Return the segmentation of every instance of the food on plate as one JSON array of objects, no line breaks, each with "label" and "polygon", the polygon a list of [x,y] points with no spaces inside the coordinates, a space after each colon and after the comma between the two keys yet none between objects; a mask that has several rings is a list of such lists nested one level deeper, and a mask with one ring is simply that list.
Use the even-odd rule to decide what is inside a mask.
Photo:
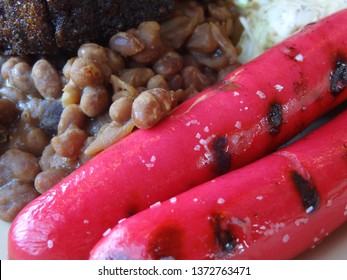
[{"label": "food on plate", "polygon": [[272,151],[296,135],[321,115],[345,101],[347,97],[346,64],[347,51],[345,47],[347,12],[346,8],[331,16],[307,26],[299,32],[269,50],[254,60],[238,68],[227,75],[215,85],[205,90],[179,105],[162,122],[148,130],[137,130],[116,144],[103,151],[25,207],[13,222],[9,234],[9,257],[13,259],[81,259],[88,258],[90,249],[101,238],[103,233],[122,219],[130,216],[158,202],[166,200],[193,187],[245,165]]},{"label": "food on plate", "polygon": [[347,7],[347,0],[326,1],[326,0],[239,0],[235,0],[235,4],[242,8],[242,13],[240,19],[244,29],[238,45],[242,47],[242,51],[238,59],[242,64],[254,58],[273,45],[278,43],[301,28],[305,25],[318,20],[339,10]]},{"label": "food on plate", "polygon": [[340,116],[293,144],[271,154],[253,163],[203,184],[161,203],[154,204],[148,209],[118,223],[112,230],[106,231],[105,235],[91,251],[90,259],[291,259],[318,243],[336,228],[347,221],[347,128],[347,111],[345,110]]},{"label": "food on plate", "polygon": [[[0,97],[0,177],[4,183],[0,189],[0,219],[10,222],[31,199],[47,190],[98,153],[140,127],[155,125],[159,121],[174,107],[215,82],[226,73],[239,66],[235,45],[241,31],[238,27],[237,10],[231,1],[216,1],[212,3],[189,1],[182,1],[176,4],[172,16],[163,22],[145,21],[133,28],[112,34],[105,46],[92,42],[82,44],[73,55],[27,56],[3,56],[1,62]],[[33,155],[38,159],[40,169],[34,180],[17,181],[15,194],[7,188],[5,182],[17,179],[6,167],[12,158],[3,154],[14,149]],[[154,98],[148,99],[148,94],[150,97],[157,87],[163,89]],[[170,103],[170,108],[161,106]]]},{"label": "food on plate", "polygon": [[11,55],[44,54],[49,54],[61,51],[76,51],[81,44],[88,42],[92,42],[105,43],[109,37],[119,31],[126,30],[136,26],[143,21],[150,20],[162,21],[168,17],[174,8],[174,0],[152,0],[136,1],[132,0],[122,1],[117,0],[89,1],[63,0],[38,0],[22,1],[6,0],[0,2],[0,53]]}]

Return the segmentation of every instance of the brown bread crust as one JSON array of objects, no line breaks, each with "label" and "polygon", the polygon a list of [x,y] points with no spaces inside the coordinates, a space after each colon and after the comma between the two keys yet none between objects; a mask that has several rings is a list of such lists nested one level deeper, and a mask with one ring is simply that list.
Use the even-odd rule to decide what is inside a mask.
[{"label": "brown bread crust", "polygon": [[74,51],[82,44],[86,42],[106,43],[111,36],[119,31],[123,31],[136,26],[142,21],[151,20],[161,21],[169,16],[174,7],[174,0],[142,0],[144,1],[130,0],[123,1],[117,0],[88,0],[84,1],[76,0],[33,0],[21,1],[5,0],[0,2],[0,53],[8,55],[47,54],[51,54],[62,50],[67,51]]}]

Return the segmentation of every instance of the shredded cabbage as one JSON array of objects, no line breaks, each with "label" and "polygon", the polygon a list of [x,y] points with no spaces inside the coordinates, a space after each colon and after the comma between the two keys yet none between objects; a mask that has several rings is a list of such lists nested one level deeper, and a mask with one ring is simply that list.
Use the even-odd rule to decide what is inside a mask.
[{"label": "shredded cabbage", "polygon": [[283,0],[279,1],[265,0],[234,0],[235,4],[240,8],[242,14],[240,18],[240,21],[244,28],[244,31],[239,42],[239,46],[243,49],[239,58],[240,62],[244,63],[254,58],[263,52],[268,48],[281,41],[305,25],[315,21],[339,10],[347,7],[347,0],[336,0],[332,1],[326,0]]}]

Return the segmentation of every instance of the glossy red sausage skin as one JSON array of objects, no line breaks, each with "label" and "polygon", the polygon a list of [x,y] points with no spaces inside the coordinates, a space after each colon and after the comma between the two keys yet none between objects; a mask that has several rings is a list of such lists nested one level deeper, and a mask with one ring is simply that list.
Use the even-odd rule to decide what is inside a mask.
[{"label": "glossy red sausage skin", "polygon": [[157,201],[162,201],[218,176],[245,165],[269,153],[305,128],[319,116],[346,100],[347,96],[346,84],[347,38],[347,9],[327,18],[307,26],[300,32],[276,46],[254,60],[226,76],[224,80],[177,107],[167,118],[154,128],[147,130],[139,130],[103,152],[77,170],[57,185],[24,208],[14,221],[9,233],[8,245],[9,259],[87,259],[90,250],[102,236],[106,229],[116,224],[118,220],[128,217],[146,208]]},{"label": "glossy red sausage skin", "polygon": [[108,233],[94,248],[91,253],[91,259],[290,259],[320,242],[337,227],[347,221],[347,109],[342,115],[293,144],[244,167],[196,187],[164,202],[154,204],[148,209],[121,222]]}]

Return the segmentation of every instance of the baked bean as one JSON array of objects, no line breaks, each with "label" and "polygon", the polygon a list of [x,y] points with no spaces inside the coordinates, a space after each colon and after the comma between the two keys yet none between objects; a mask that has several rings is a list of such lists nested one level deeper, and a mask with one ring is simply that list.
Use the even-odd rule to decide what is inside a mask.
[{"label": "baked bean", "polygon": [[112,122],[105,124],[99,131],[97,136],[95,140],[91,142],[89,146],[85,150],[85,154],[89,156],[93,156],[110,146],[131,133],[134,127],[134,122],[131,120],[120,126],[116,122]]},{"label": "baked bean", "polygon": [[153,126],[157,123],[171,110],[173,101],[170,94],[167,90],[158,88],[149,90],[143,92],[134,100],[132,108],[132,118],[136,126],[143,129],[149,128]]},{"label": "baked bean", "polygon": [[4,161],[3,156],[0,156],[0,188],[1,190],[1,186],[5,185],[7,183],[13,178],[13,174],[9,167],[8,167]]},{"label": "baked bean", "polygon": [[12,127],[8,130],[10,133],[7,144],[7,149],[12,148],[20,149],[20,150],[24,151],[28,151],[26,144],[26,140],[27,134],[30,130],[36,127],[36,122],[31,119],[30,118],[30,113],[28,113],[28,119],[24,119],[23,116],[24,114],[25,116],[25,112],[23,112],[21,117],[14,127]]},{"label": "baked bean", "polygon": [[9,127],[15,123],[19,116],[19,112],[16,107],[15,103],[10,100],[6,99],[0,99],[0,124],[6,127]]},{"label": "baked bean", "polygon": [[224,21],[232,17],[232,15],[231,11],[229,11],[225,5],[220,5],[217,3],[209,3],[207,7],[208,7],[208,12],[209,16],[216,20],[220,21]]},{"label": "baked bean", "polygon": [[204,54],[208,54],[212,53],[217,49],[218,45],[218,44],[212,33],[211,26],[209,23],[204,23],[199,25],[194,29],[194,30],[191,36],[187,42],[187,46],[189,50],[204,53]]},{"label": "baked bean", "polygon": [[65,132],[59,135],[52,138],[51,143],[53,148],[56,152],[59,155],[63,157],[76,157],[80,152],[80,151],[84,144],[84,142],[87,138],[88,137],[85,131],[77,127],[69,127]]},{"label": "baked bean", "polygon": [[47,170],[39,173],[36,177],[34,183],[35,189],[41,194],[45,192],[61,181],[64,178],[69,174],[65,171],[60,169],[53,169],[51,170]]},{"label": "baked bean", "polygon": [[33,95],[37,95],[38,92],[34,84],[31,76],[31,72],[32,68],[28,63],[24,62],[19,62],[13,66],[9,73],[9,77],[8,79],[10,84],[17,88],[25,93],[28,93]]},{"label": "baked bean", "polygon": [[111,99],[112,101],[112,103],[119,99],[119,98],[126,97],[130,97],[132,96],[129,92],[125,90],[120,90],[122,91],[117,91],[117,92],[113,94]]},{"label": "baked bean", "polygon": [[19,57],[10,57],[7,61],[2,64],[1,69],[1,75],[4,81],[9,79],[9,73],[15,65],[19,63],[20,62],[25,62],[25,60],[23,58]]},{"label": "baked bean", "polygon": [[118,74],[119,71],[124,68],[125,63],[124,62],[123,58],[118,54],[109,49],[107,49],[107,55],[108,61],[107,63],[110,68],[111,68],[112,74]]},{"label": "baked bean", "polygon": [[112,70],[108,63],[109,58],[108,55],[106,48],[94,43],[86,43],[82,45],[81,45],[78,51],[78,57],[92,60],[101,71],[103,75],[103,79],[108,85],[110,77],[112,73]]},{"label": "baked bean", "polygon": [[168,77],[168,84],[170,89],[173,90],[178,90],[183,88],[183,79],[181,75],[179,74],[177,74],[170,77]]},{"label": "baked bean", "polygon": [[109,45],[110,49],[121,54],[122,56],[126,57],[135,55],[145,49],[145,44],[137,38],[132,34],[128,32],[119,32],[110,38]]},{"label": "baked bean", "polygon": [[143,64],[147,64],[152,62],[156,60],[161,54],[162,49],[162,45],[160,33],[160,25],[156,22],[150,21],[140,23],[137,29],[135,34],[137,38],[138,38],[144,43],[145,47],[142,51],[135,55],[131,57],[134,61]]},{"label": "baked bean", "polygon": [[227,20],[220,22],[213,22],[217,25],[221,31],[226,37],[230,38],[233,43],[234,37],[234,22],[233,18],[228,18]]},{"label": "baked bean", "polygon": [[61,169],[69,173],[73,172],[79,165],[77,157],[64,157],[58,154],[59,153],[55,153],[50,157],[49,164],[49,169]]},{"label": "baked bean", "polygon": [[167,82],[163,76],[159,74],[157,74],[149,79],[147,83],[147,89],[159,88],[163,88],[164,89],[169,90],[169,86]]},{"label": "baked bean", "polygon": [[2,160],[8,167],[12,172],[15,178],[24,182],[34,181],[35,177],[41,170],[39,163],[39,161],[33,154],[16,149],[10,149],[2,156]]},{"label": "baked bean", "polygon": [[101,86],[94,87],[88,86],[83,89],[83,91],[82,96],[80,102],[80,107],[83,112],[88,116],[90,117],[94,117],[103,113],[107,110],[110,100],[109,94],[106,89],[105,87]]},{"label": "baked bean", "polygon": [[44,171],[50,169],[50,161],[52,157],[55,153],[55,151],[52,146],[51,144],[50,144],[46,146],[43,151],[41,157],[39,161],[39,164],[42,170]]},{"label": "baked bean", "polygon": [[112,86],[115,99],[112,96],[113,102],[116,98],[116,96],[118,92],[123,92],[120,96],[124,96],[125,94],[122,94],[125,92],[126,94],[126,95],[128,94],[135,99],[138,94],[137,90],[131,85],[122,80],[117,76],[116,75],[112,75],[110,79]]},{"label": "baked bean", "polygon": [[131,116],[132,104],[134,100],[133,98],[128,96],[125,96],[118,99],[113,102],[109,109],[109,114],[112,120],[118,124],[121,125],[123,124],[131,118]]},{"label": "baked bean", "polygon": [[120,79],[126,83],[131,85],[136,88],[141,87],[146,85],[149,79],[155,75],[154,71],[152,69],[143,67],[138,67],[136,68],[124,69],[121,73],[119,77]]},{"label": "baked bean", "polygon": [[[40,192],[44,192],[63,178],[97,154],[133,131],[135,125],[140,128],[148,128],[154,125],[169,113],[177,104],[193,96],[239,65],[236,57],[240,50],[235,48],[242,31],[242,26],[237,17],[232,1],[177,1],[171,18],[163,23],[152,22],[143,22],[136,27],[116,34],[109,40],[107,47],[92,43],[86,43],[80,46],[76,56],[66,60],[66,55],[50,56],[49,61],[40,59],[34,63],[32,70],[28,59],[17,57],[0,57],[1,76],[0,81],[0,100],[10,100],[4,109],[0,102],[0,155],[12,149],[19,149],[40,158],[39,163],[40,173],[36,177],[35,185]],[[34,181],[25,182],[15,177],[9,167],[4,168],[2,157],[0,157],[0,218],[13,219],[17,210],[39,193],[34,188]],[[14,103],[20,118],[11,115]],[[10,187],[4,191],[1,186],[6,182]],[[25,192],[28,192],[28,199],[24,200]],[[3,203],[8,212],[2,211]]]},{"label": "baked bean", "polygon": [[183,66],[183,57],[179,54],[176,52],[171,51],[166,53],[158,60],[157,60],[153,66],[153,69],[159,74],[164,75],[162,76],[167,76],[176,74],[182,70]]},{"label": "baked bean", "polygon": [[63,90],[63,92],[61,100],[63,106],[65,107],[71,104],[79,104],[82,94],[82,90],[78,87],[70,80],[64,87]]},{"label": "baked bean", "polygon": [[79,157],[79,164],[82,165],[89,161],[89,160],[93,158],[93,155],[89,155],[86,153],[85,152],[86,150],[94,140],[96,138],[93,136],[91,136],[86,139],[86,140],[83,147],[82,148]]},{"label": "baked bean", "polygon": [[30,202],[34,199],[40,195],[35,189],[32,182],[28,183],[29,182],[25,182],[15,179],[11,179],[5,185],[0,187],[0,219],[6,222],[12,222],[19,212]]},{"label": "baked bean", "polygon": [[91,119],[87,124],[85,130],[89,135],[96,135],[105,124],[112,122],[112,120],[108,112]]},{"label": "baked bean", "polygon": [[0,69],[2,66],[9,58],[5,56],[0,56]]},{"label": "baked bean", "polygon": [[232,64],[236,62],[238,53],[230,38],[227,37],[221,30],[217,25],[211,22],[210,24],[212,33],[218,44],[220,48],[229,59],[229,64]]},{"label": "baked bean", "polygon": [[106,86],[108,86],[110,82],[110,78],[112,74],[112,70],[110,66],[108,64],[104,63],[100,63],[96,62],[97,67],[101,70],[103,78],[104,84]]},{"label": "baked bean", "polygon": [[219,48],[217,48],[217,49],[213,54],[209,55],[204,54],[195,52],[193,53],[198,62],[202,65],[213,69],[218,70],[222,69],[230,65],[230,58]]},{"label": "baked bean", "polygon": [[213,82],[210,78],[205,75],[197,68],[193,66],[189,66],[187,67],[186,67],[182,70],[183,86],[185,89],[191,87],[189,86],[194,86],[194,87],[197,91],[201,91],[212,84]]},{"label": "baked bean", "polygon": [[86,43],[82,45],[81,45],[78,50],[78,57],[83,58],[87,58],[99,63],[106,63],[108,59],[107,56],[106,48],[104,48],[104,47],[94,43]]},{"label": "baked bean", "polygon": [[2,144],[0,147],[0,155],[4,152],[3,149],[4,149],[4,145],[3,144],[7,142],[8,140],[9,134],[9,130],[5,127],[1,125],[0,126],[0,144]]},{"label": "baked bean", "polygon": [[76,58],[77,57],[72,57],[74,58],[70,58],[65,64],[62,71],[64,76],[67,80],[70,80],[70,74],[71,68]]},{"label": "baked bean", "polygon": [[183,15],[193,19],[196,24],[199,24],[205,21],[205,13],[203,7],[196,1],[187,1],[186,3],[178,4],[177,10],[177,14]]},{"label": "baked bean", "polygon": [[142,93],[139,97],[134,100],[132,111],[132,118],[135,124],[138,128],[142,128],[144,129],[149,128],[156,124],[163,116],[163,112],[161,110],[160,105],[154,96],[147,94]]},{"label": "baked bean", "polygon": [[91,59],[85,58],[76,58],[71,67],[70,72],[70,78],[74,83],[77,87],[83,88],[87,86],[94,86],[101,85],[103,82],[103,74],[102,72],[95,62],[94,63]]},{"label": "baked bean", "polygon": [[26,99],[26,95],[23,92],[16,88],[12,86],[2,86],[4,87],[0,88],[0,96],[10,100],[16,103],[21,103]]},{"label": "baked bean", "polygon": [[177,50],[180,49],[192,33],[196,25],[196,22],[189,17],[187,16],[178,16],[176,17],[175,17],[170,20],[164,22],[161,26],[160,32],[162,37],[164,41],[168,42],[173,48]]},{"label": "baked bean", "polygon": [[39,128],[32,128],[34,129],[29,130],[26,136],[26,147],[28,151],[38,157],[41,156],[42,153],[45,147],[48,145],[50,141],[50,136],[45,133],[43,129]]},{"label": "baked bean", "polygon": [[45,59],[40,59],[33,65],[31,75],[35,86],[44,98],[55,98],[55,99],[60,97],[62,92],[62,82],[58,70],[49,62]]},{"label": "baked bean", "polygon": [[58,126],[58,134],[60,134],[66,131],[70,126],[74,126],[78,127],[82,129],[84,126],[87,120],[87,118],[78,105],[74,104],[71,104],[64,108]]}]

